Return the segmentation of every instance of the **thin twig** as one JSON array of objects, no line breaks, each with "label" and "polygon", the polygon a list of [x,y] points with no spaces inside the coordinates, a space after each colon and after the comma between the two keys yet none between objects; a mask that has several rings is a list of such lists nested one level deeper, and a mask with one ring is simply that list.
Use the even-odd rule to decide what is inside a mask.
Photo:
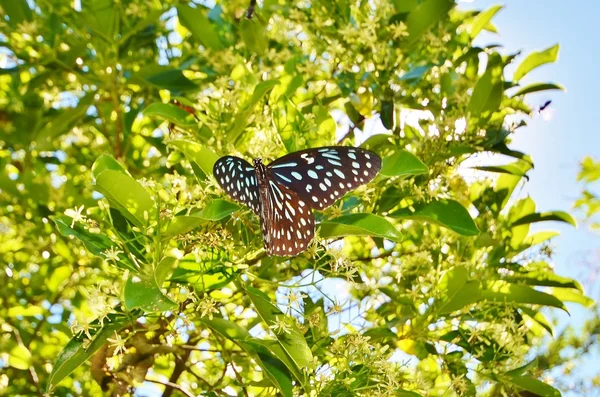
[{"label": "thin twig", "polygon": [[257,1],[255,0],[250,0],[250,4],[247,10],[246,18],[251,20],[254,14],[255,8]]},{"label": "thin twig", "polygon": [[166,390],[171,390],[175,389],[179,391],[188,397],[194,397],[196,396],[182,387],[174,383],[168,381],[164,382],[156,380],[150,379],[146,379],[146,381],[162,385],[166,387]]}]

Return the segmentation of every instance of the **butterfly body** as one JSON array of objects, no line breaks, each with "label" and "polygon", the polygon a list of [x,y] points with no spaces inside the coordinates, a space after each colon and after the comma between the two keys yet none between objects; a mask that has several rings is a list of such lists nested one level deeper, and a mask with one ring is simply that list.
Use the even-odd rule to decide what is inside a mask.
[{"label": "butterfly body", "polygon": [[267,165],[263,164],[261,159],[255,159],[252,165],[243,159],[233,156],[222,157],[214,164],[214,174],[221,187],[235,200],[250,207],[260,218],[265,249],[269,255],[292,256],[304,251],[314,236],[315,224],[312,209],[322,210],[331,205],[349,191],[372,180],[381,169],[381,158],[374,153],[360,148],[342,147],[325,147],[305,150],[288,154]]}]

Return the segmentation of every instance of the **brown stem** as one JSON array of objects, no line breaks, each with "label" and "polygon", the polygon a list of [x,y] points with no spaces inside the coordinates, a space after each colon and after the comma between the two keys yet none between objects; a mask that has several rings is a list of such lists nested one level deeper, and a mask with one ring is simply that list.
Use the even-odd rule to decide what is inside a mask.
[{"label": "brown stem", "polygon": [[177,384],[169,381],[165,382],[160,381],[151,379],[146,379],[146,381],[166,386],[165,387],[165,393],[163,393],[163,396],[165,396],[168,390],[169,392],[170,390],[169,395],[171,394],[173,390],[177,390],[181,392],[183,394],[188,397],[195,397],[195,395],[183,388]]},{"label": "brown stem", "polygon": [[[170,377],[168,382],[164,383],[166,387],[162,397],[170,397],[175,389],[179,390],[188,396],[187,392],[183,390],[177,385],[177,381],[186,368],[186,363],[191,353],[191,350],[184,350],[183,354],[176,362],[175,367]],[[191,392],[189,395],[192,395]]]},{"label": "brown stem", "polygon": [[250,4],[247,10],[246,18],[251,20],[254,14],[255,8],[257,1],[258,0],[250,0]]}]

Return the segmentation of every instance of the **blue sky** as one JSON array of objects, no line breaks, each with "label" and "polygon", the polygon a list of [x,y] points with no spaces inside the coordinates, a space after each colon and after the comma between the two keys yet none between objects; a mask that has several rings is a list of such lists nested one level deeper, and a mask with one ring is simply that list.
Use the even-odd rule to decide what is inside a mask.
[{"label": "blue sky", "polygon": [[[547,81],[558,83],[566,88],[566,92],[554,91],[529,96],[529,105],[538,106],[551,99],[552,116],[549,121],[539,116],[530,121],[528,127],[519,130],[514,139],[511,148],[531,154],[536,168],[529,173],[530,179],[524,188],[516,193],[521,197],[532,196],[538,207],[538,211],[557,210],[569,210],[580,193],[583,185],[576,181],[579,162],[588,155],[600,160],[600,140],[598,136],[597,105],[600,92],[600,80],[597,75],[600,65],[598,24],[597,17],[600,13],[600,2],[589,0],[569,3],[557,0],[539,1],[506,0],[502,1],[477,0],[470,3],[461,3],[463,9],[485,9],[494,4],[504,4],[505,8],[498,13],[493,21],[500,34],[483,34],[477,39],[480,44],[499,43],[503,45],[507,54],[522,49],[523,55],[515,61],[515,66],[531,51],[545,49],[556,43],[561,44],[557,63],[544,66],[535,70],[523,79],[522,84]],[[554,263],[556,272],[562,275],[576,278],[583,282],[589,295],[598,300],[600,293],[600,287],[583,264],[584,258],[596,257],[597,262],[592,264],[598,268],[600,256],[600,235],[591,232],[582,224],[576,229],[560,224],[547,224],[536,225],[536,229],[556,229],[562,234],[552,242],[555,249]],[[588,311],[575,305],[570,305],[571,317],[556,313],[559,320],[559,329],[568,324],[578,327],[590,315]],[[597,355],[573,371],[575,375],[584,375],[588,367],[593,374],[600,366],[600,359]]]}]

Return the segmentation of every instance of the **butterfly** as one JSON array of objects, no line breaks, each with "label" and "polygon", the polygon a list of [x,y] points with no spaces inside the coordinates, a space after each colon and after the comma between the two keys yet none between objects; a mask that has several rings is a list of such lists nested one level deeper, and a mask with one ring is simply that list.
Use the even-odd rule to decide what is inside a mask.
[{"label": "butterfly", "polygon": [[330,146],[303,150],[291,153],[279,158],[267,165],[263,164],[260,158],[254,159],[253,165],[241,158],[233,156],[223,156],[214,164],[213,173],[217,181],[231,198],[249,207],[260,217],[264,246],[269,255],[294,256],[305,250],[314,236],[315,222],[312,210],[322,210],[330,206],[348,192],[372,180],[378,173],[381,168],[381,159],[377,154],[361,148],[337,146]]}]

